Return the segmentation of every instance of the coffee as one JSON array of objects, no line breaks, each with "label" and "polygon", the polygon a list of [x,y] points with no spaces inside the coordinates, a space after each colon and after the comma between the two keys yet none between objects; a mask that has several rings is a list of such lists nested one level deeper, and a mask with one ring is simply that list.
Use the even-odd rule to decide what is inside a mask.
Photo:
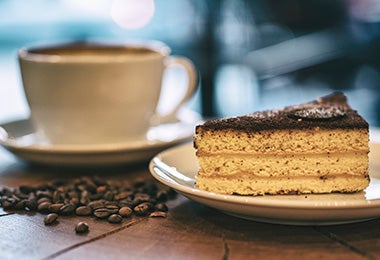
[{"label": "coffee", "polygon": [[164,48],[160,49],[158,48],[154,49],[154,47],[150,48],[146,47],[113,45],[105,45],[93,43],[73,43],[71,44],[67,44],[44,48],[31,48],[29,51],[30,54],[41,55],[56,55],[65,57],[66,56],[72,57],[79,56],[113,56],[117,55],[118,57],[122,56],[126,57],[131,56],[166,55],[168,50]]},{"label": "coffee", "polygon": [[[119,45],[112,44],[76,43],[42,47],[24,48],[19,51],[19,58],[23,84],[26,96],[31,112],[31,119],[38,135],[52,145],[109,145],[146,140],[146,135],[150,127],[156,124],[175,121],[177,111],[193,95],[197,88],[197,73],[192,62],[182,57],[169,56],[170,50],[165,44],[155,43]],[[187,73],[188,77],[187,90],[184,97],[179,97],[171,103],[176,104],[171,112],[166,115],[159,114],[156,110],[161,94],[163,74],[171,66],[181,66]]]}]

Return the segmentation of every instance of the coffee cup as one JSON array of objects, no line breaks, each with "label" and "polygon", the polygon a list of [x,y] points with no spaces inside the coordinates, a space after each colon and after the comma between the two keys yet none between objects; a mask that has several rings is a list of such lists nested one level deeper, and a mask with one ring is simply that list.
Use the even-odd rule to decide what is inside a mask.
[{"label": "coffee cup", "polygon": [[[153,42],[126,44],[118,44],[83,42],[74,42],[62,44],[45,46],[27,47],[20,49],[18,56],[25,95],[30,108],[31,118],[37,133],[42,135],[51,144],[88,145],[108,144],[129,142],[143,138],[151,126],[172,121],[183,104],[188,101],[197,89],[198,81],[196,69],[191,61],[181,56],[170,56],[170,47],[160,42]],[[180,66],[186,71],[188,78],[187,88],[184,96],[172,101],[176,104],[171,112],[164,115],[157,113],[157,106],[160,99],[164,72],[171,66]]]}]

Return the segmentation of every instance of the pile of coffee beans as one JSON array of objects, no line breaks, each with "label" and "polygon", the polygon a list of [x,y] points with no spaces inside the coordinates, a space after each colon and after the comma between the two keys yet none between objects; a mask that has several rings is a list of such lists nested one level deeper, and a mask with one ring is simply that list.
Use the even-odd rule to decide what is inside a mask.
[{"label": "pile of coffee beans", "polygon": [[[174,190],[164,187],[159,187],[156,182],[152,181],[137,180],[131,181],[107,180],[97,176],[84,176],[73,180],[56,180],[46,183],[34,186],[22,185],[16,188],[4,187],[0,188],[0,206],[7,211],[36,211],[47,215],[44,219],[45,225],[51,225],[56,223],[60,215],[70,216],[68,215],[87,216],[106,220],[110,223],[122,223],[124,218],[135,216],[167,217],[168,208],[165,203],[170,199],[174,198],[176,194]],[[76,233],[81,233],[88,232],[89,228],[87,223],[83,222],[79,222],[75,228]]]}]

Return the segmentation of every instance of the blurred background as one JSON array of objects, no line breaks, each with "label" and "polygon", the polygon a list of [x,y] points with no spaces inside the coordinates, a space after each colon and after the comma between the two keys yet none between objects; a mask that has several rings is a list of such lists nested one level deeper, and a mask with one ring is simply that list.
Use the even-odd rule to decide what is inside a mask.
[{"label": "blurred background", "polygon": [[[359,111],[372,126],[380,126],[380,0],[180,0],[17,0],[0,0],[0,104],[5,110],[0,111],[0,122],[22,117],[29,113],[23,93],[17,60],[17,49],[25,45],[74,40],[103,40],[119,42],[147,39],[161,40],[171,46],[173,54],[187,56],[195,63],[201,75],[200,90],[188,106],[208,118],[238,115],[264,109],[277,108],[295,103],[311,100],[334,91],[342,91],[348,96],[351,106]],[[183,74],[174,71],[165,79],[167,92],[175,93],[183,79]]]}]

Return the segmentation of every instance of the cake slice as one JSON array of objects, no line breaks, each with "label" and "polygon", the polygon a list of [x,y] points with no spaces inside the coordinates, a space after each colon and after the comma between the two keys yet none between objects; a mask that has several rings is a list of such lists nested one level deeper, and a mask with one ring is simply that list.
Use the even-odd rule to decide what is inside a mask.
[{"label": "cake slice", "polygon": [[368,167],[369,137],[368,123],[354,110],[348,105],[346,97],[341,93],[334,93],[314,101],[277,110],[264,111],[242,116],[207,121],[202,125],[196,126],[194,141],[194,145],[199,164],[199,171],[196,176],[196,188],[216,193],[249,195],[327,193],[338,192],[347,193],[361,191],[369,185]]}]

